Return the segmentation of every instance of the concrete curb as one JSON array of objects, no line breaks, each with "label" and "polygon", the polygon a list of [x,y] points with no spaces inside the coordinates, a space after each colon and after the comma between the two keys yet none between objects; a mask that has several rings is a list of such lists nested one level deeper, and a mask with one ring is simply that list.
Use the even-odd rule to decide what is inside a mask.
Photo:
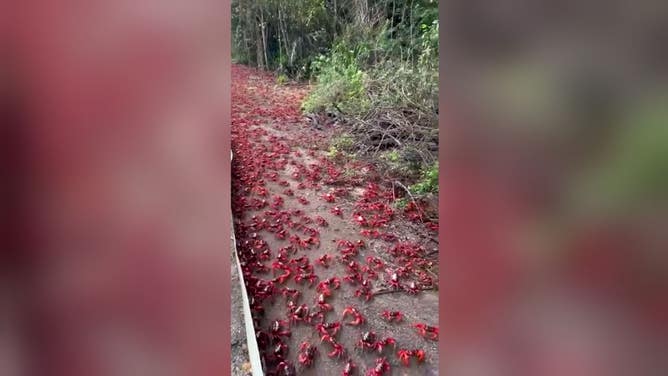
[{"label": "concrete curb", "polygon": [[[235,253],[235,258],[241,286],[241,292],[242,296],[247,340],[249,357],[251,365],[251,369],[253,376],[264,376],[262,363],[256,338],[252,317],[250,310],[250,306],[244,278],[239,260],[239,256],[236,245],[236,239],[233,230],[232,235],[232,240],[233,250]],[[233,160],[233,154],[231,151],[231,160]],[[232,222],[232,226],[234,227],[234,222]]]}]

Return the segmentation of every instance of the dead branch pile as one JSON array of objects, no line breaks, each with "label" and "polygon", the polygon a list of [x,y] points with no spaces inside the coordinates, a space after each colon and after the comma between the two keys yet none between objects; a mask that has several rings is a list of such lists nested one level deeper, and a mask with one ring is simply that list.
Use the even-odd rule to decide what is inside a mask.
[{"label": "dead branch pile", "polygon": [[349,125],[346,130],[354,140],[356,151],[363,154],[376,156],[378,152],[393,149],[409,151],[417,156],[424,165],[428,165],[437,160],[438,146],[438,118],[436,114],[427,112],[416,108],[377,107],[370,110],[362,117],[344,116],[344,122]]}]

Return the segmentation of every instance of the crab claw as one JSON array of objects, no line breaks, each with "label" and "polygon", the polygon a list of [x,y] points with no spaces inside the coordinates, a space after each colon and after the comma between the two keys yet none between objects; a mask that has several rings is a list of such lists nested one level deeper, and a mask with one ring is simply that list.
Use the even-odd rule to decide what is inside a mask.
[{"label": "crab claw", "polygon": [[333,346],[333,350],[327,354],[330,357],[335,357],[340,358],[345,352],[345,350],[342,345],[341,345],[331,338],[330,338],[328,342]]},{"label": "crab claw", "polygon": [[416,360],[420,363],[423,362],[425,357],[425,353],[424,350],[420,349],[416,350],[413,350],[413,355],[418,359]]},{"label": "crab claw", "polygon": [[335,202],[335,196],[330,193],[326,193],[328,194],[325,194],[321,197],[326,201],[331,203]]},{"label": "crab claw", "polygon": [[413,351],[408,350],[404,349],[402,349],[397,352],[397,355],[400,360],[404,366],[408,367],[410,364],[410,359],[413,354]]}]

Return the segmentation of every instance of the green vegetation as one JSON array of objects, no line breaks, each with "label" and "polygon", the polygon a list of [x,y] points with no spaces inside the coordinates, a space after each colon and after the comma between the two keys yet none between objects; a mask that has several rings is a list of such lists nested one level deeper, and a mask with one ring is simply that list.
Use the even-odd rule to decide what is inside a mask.
[{"label": "green vegetation", "polygon": [[398,209],[403,209],[407,206],[409,201],[408,198],[400,198],[394,201],[394,203],[395,207]]},{"label": "green vegetation", "polygon": [[410,182],[416,182],[418,191],[431,192],[438,189],[437,180],[429,181],[421,171],[432,171],[437,159],[438,141],[438,71],[439,41],[438,0],[256,0],[252,2],[232,1],[233,40],[233,59],[238,62],[279,72],[277,83],[284,83],[289,78],[313,82],[313,89],[301,104],[304,113],[327,113],[338,118],[346,127],[345,132],[351,143],[343,145],[340,140],[333,140],[329,153],[332,158],[347,154],[373,157],[384,163],[385,167]]},{"label": "green vegetation", "polygon": [[353,146],[353,140],[351,136],[346,134],[344,134],[334,138],[331,144],[334,148],[345,151],[349,151],[352,150]]},{"label": "green vegetation", "polygon": [[276,79],[276,83],[280,85],[282,85],[286,83],[289,79],[288,78],[285,74],[279,74]]},{"label": "green vegetation", "polygon": [[418,194],[437,193],[438,191],[438,178],[439,174],[438,165],[438,161],[431,166],[423,170],[421,179],[416,183],[410,187],[410,191]]},{"label": "green vegetation", "polygon": [[327,157],[331,159],[339,159],[342,157],[349,159],[353,156],[348,153],[353,150],[354,146],[353,140],[350,136],[346,134],[342,134],[334,138],[331,142],[328,150]]}]

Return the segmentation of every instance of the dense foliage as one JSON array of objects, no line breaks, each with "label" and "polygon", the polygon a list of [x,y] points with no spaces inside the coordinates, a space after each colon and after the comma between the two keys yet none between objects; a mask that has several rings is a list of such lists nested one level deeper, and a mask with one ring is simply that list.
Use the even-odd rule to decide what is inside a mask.
[{"label": "dense foliage", "polygon": [[438,1],[428,0],[256,0],[250,1],[234,0],[232,5],[233,17],[233,58],[236,62],[279,72],[279,82],[285,82],[287,77],[314,82],[314,88],[301,106],[305,113],[328,113],[336,117],[354,141],[352,148],[358,155],[372,155],[399,174],[419,179],[428,171],[434,171],[438,147],[438,63],[439,41]]}]

